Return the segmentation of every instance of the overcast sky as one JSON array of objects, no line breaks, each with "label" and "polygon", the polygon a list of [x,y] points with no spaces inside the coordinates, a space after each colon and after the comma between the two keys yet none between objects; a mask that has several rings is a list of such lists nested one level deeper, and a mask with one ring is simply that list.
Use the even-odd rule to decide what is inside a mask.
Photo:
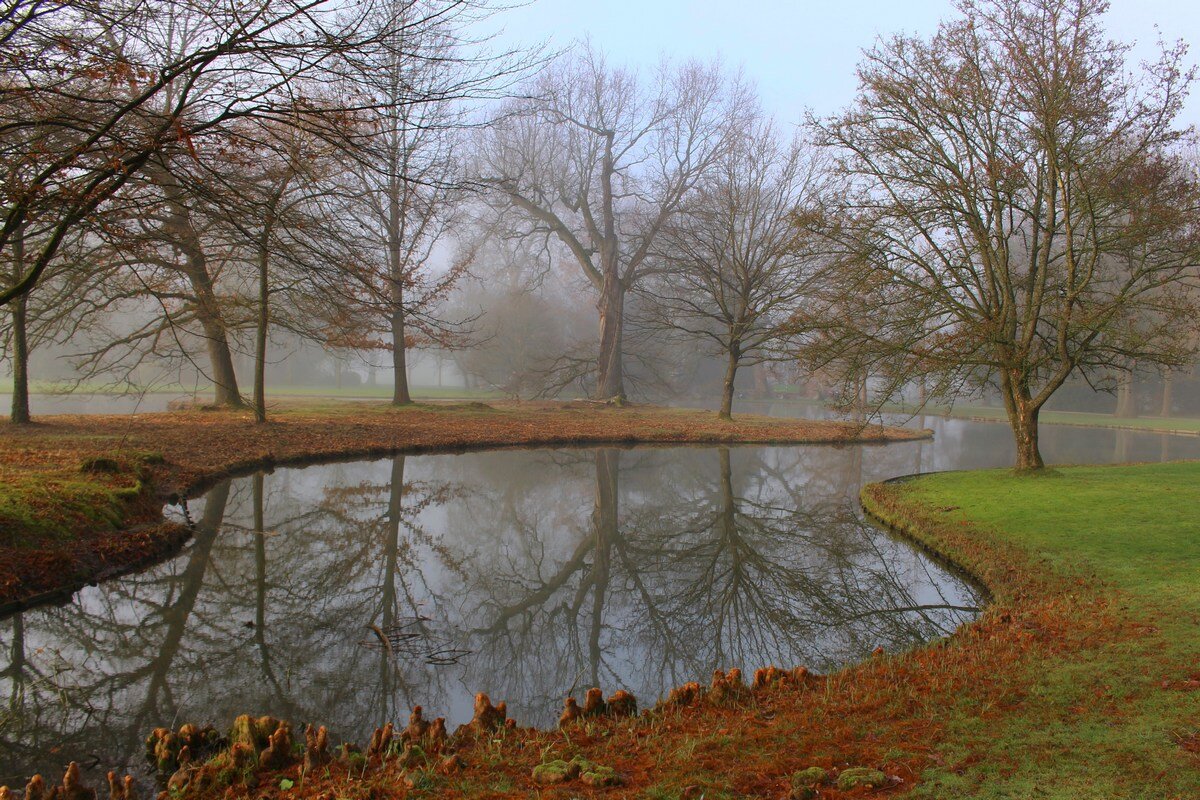
[{"label": "overcast sky", "polygon": [[[901,31],[928,34],[935,30],[938,20],[953,14],[950,0],[710,0],[534,0],[529,5],[503,13],[506,39],[516,42],[548,41],[556,48],[588,36],[617,62],[633,65],[653,65],[661,55],[709,58],[718,55],[731,65],[740,65],[757,85],[765,103],[782,121],[798,121],[806,107],[826,115],[850,102],[856,88],[854,69],[862,49],[871,45],[878,35]],[[1193,46],[1188,57],[1193,64],[1200,55],[1200,0],[1113,0],[1107,19],[1112,38],[1137,42],[1139,58],[1152,55],[1160,33],[1168,41],[1181,39]],[[1183,122],[1200,124],[1200,99],[1195,88]]]}]

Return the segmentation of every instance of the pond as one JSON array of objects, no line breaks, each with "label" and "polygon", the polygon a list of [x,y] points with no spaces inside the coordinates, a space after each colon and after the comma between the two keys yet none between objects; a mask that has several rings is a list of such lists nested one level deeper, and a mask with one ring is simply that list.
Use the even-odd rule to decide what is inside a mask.
[{"label": "pond", "polygon": [[[67,605],[29,610],[0,622],[0,689],[10,701],[0,715],[0,783],[16,784],[34,772],[55,773],[70,759],[95,770],[143,771],[142,738],[155,726],[189,721],[227,726],[238,712],[263,713],[329,725],[336,740],[364,741],[376,725],[405,718],[414,704],[454,725],[468,720],[476,690],[504,700],[519,724],[553,725],[565,696],[598,684],[608,693],[625,687],[647,706],[670,688],[719,668],[806,665],[822,673],[865,658],[878,646],[892,653],[945,635],[975,616],[983,598],[969,582],[860,518],[856,495],[864,482],[914,471],[1004,464],[1004,426],[937,420],[937,440],[872,447],[780,447],[509,450],[457,455],[425,455],[287,469],[225,481],[188,505],[197,534],[179,556],[143,572],[80,591]],[[1200,456],[1200,441],[1126,432],[1047,427],[1047,455],[1051,460],[1098,461]]]}]

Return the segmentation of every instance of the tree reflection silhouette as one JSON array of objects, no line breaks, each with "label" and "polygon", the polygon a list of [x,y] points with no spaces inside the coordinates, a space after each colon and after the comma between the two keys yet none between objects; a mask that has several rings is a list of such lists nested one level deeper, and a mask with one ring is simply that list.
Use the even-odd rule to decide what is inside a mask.
[{"label": "tree reflection silhouette", "polygon": [[509,701],[510,712],[524,724],[552,724],[564,695],[594,685],[631,690],[646,704],[677,683],[703,677],[715,668],[806,665],[824,671],[864,657],[878,645],[896,651],[944,634],[971,615],[977,602],[970,589],[919,554],[859,520],[852,500],[862,479],[862,448],[686,448],[679,449],[513,452],[395,459],[261,474],[220,484],[207,494],[194,539],[179,558],[142,573],[86,590],[65,607],[29,611],[0,623],[0,632],[11,639],[3,677],[11,700],[0,724],[0,761],[9,780],[76,760],[105,768],[138,766],[142,736],[155,725],[188,721],[226,725],[237,712],[265,713],[328,724],[337,736],[358,740],[382,721],[402,719],[416,703],[456,724],[469,718],[475,690]]}]

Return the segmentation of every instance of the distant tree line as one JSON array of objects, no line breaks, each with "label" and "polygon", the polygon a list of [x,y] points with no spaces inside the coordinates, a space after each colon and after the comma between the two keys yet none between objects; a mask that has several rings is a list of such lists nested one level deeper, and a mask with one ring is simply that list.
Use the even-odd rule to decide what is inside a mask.
[{"label": "distant tree line", "polygon": [[1134,67],[1127,45],[1107,37],[1103,0],[962,0],[934,35],[884,38],[862,56],[857,97],[844,111],[790,130],[765,113],[746,79],[716,62],[665,62],[645,72],[621,68],[586,43],[558,55],[497,50],[480,30],[496,9],[479,0],[247,0],[230,4],[128,0],[100,3],[15,0],[0,10],[0,166],[3,170],[0,294],[14,383],[12,421],[28,423],[28,352],[44,344],[70,342],[81,374],[131,382],[141,363],[196,365],[212,384],[217,405],[246,405],[234,363],[237,350],[254,357],[251,404],[260,422],[267,418],[265,372],[273,336],[286,335],[333,351],[390,354],[395,404],[411,403],[407,377],[412,348],[435,348],[491,387],[519,396],[580,392],[607,403],[694,379],[697,354],[722,361],[720,416],[731,417],[740,369],[765,366],[817,376],[860,411],[915,392],[922,403],[990,392],[1001,397],[1014,432],[1020,469],[1039,469],[1038,414],[1061,387],[1080,381],[1112,391],[1147,373],[1189,369],[1196,357],[1200,200],[1194,135],[1178,121],[1194,76],[1183,44],[1165,45],[1154,62]]}]

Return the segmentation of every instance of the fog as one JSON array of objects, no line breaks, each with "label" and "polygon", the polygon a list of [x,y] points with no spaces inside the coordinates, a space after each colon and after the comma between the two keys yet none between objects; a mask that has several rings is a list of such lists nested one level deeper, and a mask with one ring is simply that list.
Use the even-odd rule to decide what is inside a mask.
[{"label": "fog", "polygon": [[[252,409],[261,423],[287,398],[534,400],[574,398],[711,406],[727,419],[748,398],[814,404],[851,415],[1002,408],[1020,439],[1042,410],[1160,417],[1200,414],[1196,369],[1200,339],[1195,210],[1200,207],[1191,53],[1200,11],[1142,4],[1080,5],[1087,25],[1056,26],[1066,0],[993,0],[977,6],[861,4],[856,15],[751,4],[737,13],[668,3],[646,9],[622,3],[582,10],[546,0],[526,6],[363,2],[363,25],[337,30],[334,16],[308,20],[327,34],[327,56],[290,71],[269,48],[251,57],[278,69],[254,88],[265,101],[211,116],[256,73],[248,64],[194,67],[154,25],[131,16],[119,62],[135,57],[152,72],[174,59],[198,71],[179,111],[191,127],[182,140],[138,150],[133,132],[158,112],[150,94],[142,120],[83,72],[71,78],[109,104],[73,124],[99,132],[140,167],[118,178],[105,158],[88,161],[63,141],[62,180],[95,176],[98,195],[31,193],[0,232],[0,367],[11,376],[11,421],[38,415],[87,410],[134,412],[197,405]],[[1060,98],[1087,98],[1093,107],[1038,108],[1028,84],[1032,41],[1063,52]],[[1043,217],[1040,174],[1072,163],[1072,186]],[[955,105],[959,63],[979,64],[977,107]],[[221,32],[220,15],[163,2],[161,12]],[[998,109],[1004,136],[981,136],[965,123],[985,109]],[[95,19],[45,20],[62,35],[86,35]],[[1043,117],[1073,135],[1049,143],[1035,134]],[[23,77],[51,106],[60,84]],[[27,105],[7,108],[15,124],[39,129]],[[994,165],[1015,159],[1004,183]],[[959,174],[994,176],[963,185]]]}]

